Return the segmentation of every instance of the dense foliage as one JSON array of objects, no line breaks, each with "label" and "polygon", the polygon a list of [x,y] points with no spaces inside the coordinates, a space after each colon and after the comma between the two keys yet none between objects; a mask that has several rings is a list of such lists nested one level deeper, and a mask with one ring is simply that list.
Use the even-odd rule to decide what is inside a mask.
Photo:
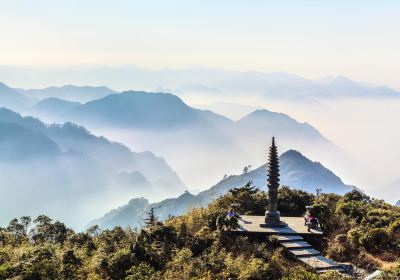
[{"label": "dense foliage", "polygon": [[[317,275],[307,270],[288,255],[273,239],[244,237],[229,233],[228,229],[237,228],[236,219],[227,220],[226,211],[235,203],[238,213],[264,215],[268,195],[248,184],[241,188],[235,188],[212,203],[206,208],[193,209],[184,215],[170,218],[161,223],[156,216],[156,211],[152,210],[146,220],[146,227],[139,231],[117,227],[111,230],[101,231],[96,225],[83,232],[75,232],[64,225],[45,216],[40,216],[33,220],[29,217],[11,220],[8,227],[0,229],[0,279],[211,279],[348,279],[334,271],[323,275]],[[313,214],[319,217],[325,230],[328,234],[321,246],[329,256],[339,261],[349,261],[358,266],[370,270],[385,263],[387,268],[382,277],[399,275],[399,269],[394,266],[392,270],[388,264],[395,264],[400,255],[400,210],[381,201],[375,200],[355,191],[342,196],[330,194],[322,194],[317,197],[305,192],[282,187],[279,191],[279,207],[284,215],[302,216],[306,205],[314,205]]]}]

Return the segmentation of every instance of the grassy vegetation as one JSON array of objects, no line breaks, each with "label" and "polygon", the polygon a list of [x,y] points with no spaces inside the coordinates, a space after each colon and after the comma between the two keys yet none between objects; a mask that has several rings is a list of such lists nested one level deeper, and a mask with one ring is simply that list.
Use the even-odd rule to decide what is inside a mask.
[{"label": "grassy vegetation", "polygon": [[[163,222],[158,221],[153,212],[147,220],[147,226],[139,231],[117,227],[111,230],[100,231],[95,225],[85,232],[75,232],[64,225],[45,216],[39,216],[33,221],[28,217],[12,220],[8,227],[0,229],[0,279],[211,279],[343,279],[347,277],[334,272],[323,275],[316,275],[292,259],[287,257],[287,253],[272,240],[250,239],[246,237],[237,236],[225,230],[237,226],[236,221],[225,219],[226,212],[232,203],[238,204],[238,213],[263,215],[267,201],[267,194],[246,184],[246,187],[235,189],[211,203],[207,208],[194,209],[179,217],[173,217]],[[323,194],[317,197],[305,192],[282,187],[279,192],[279,208],[283,215],[302,216],[306,205],[313,204],[315,213],[320,219],[327,235],[323,241],[322,248],[325,253],[335,260],[348,262],[369,270],[379,267],[387,268],[381,279],[395,279],[400,276],[400,268],[396,266],[400,256],[400,209],[378,200],[374,200],[356,191],[343,195]]]}]

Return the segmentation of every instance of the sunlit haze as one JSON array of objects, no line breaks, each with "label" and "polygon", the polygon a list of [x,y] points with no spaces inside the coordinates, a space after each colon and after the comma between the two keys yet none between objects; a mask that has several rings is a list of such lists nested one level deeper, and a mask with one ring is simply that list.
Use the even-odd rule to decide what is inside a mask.
[{"label": "sunlit haze", "polygon": [[[77,66],[83,69],[96,66],[134,65],[149,69],[180,68],[196,65],[237,70],[283,71],[314,79],[330,76],[343,75],[353,79],[400,88],[400,83],[397,75],[400,71],[400,38],[397,34],[400,23],[399,11],[400,1],[347,1],[343,0],[335,1],[234,1],[119,1],[89,0],[53,1],[49,0],[33,1],[0,1],[0,32],[1,36],[0,65],[41,67],[48,66],[59,68]],[[51,80],[38,80],[30,85],[22,80],[16,86],[34,87],[38,85],[53,85]]]}]

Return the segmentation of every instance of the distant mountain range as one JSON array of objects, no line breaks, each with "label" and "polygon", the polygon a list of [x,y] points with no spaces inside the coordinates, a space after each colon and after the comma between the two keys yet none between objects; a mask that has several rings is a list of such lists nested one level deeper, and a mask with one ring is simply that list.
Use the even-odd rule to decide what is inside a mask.
[{"label": "distant mountain range", "polygon": [[145,196],[152,199],[160,199],[181,193],[186,187],[177,175],[164,160],[149,152],[136,153],[131,151],[124,145],[109,141],[105,138],[92,135],[83,127],[70,123],[66,123],[62,125],[46,125],[39,120],[31,117],[24,117],[8,109],[0,108],[0,174],[0,185],[9,187],[0,188],[0,210],[1,214],[0,224],[8,221],[18,215],[35,215],[44,213],[74,224],[85,223],[92,217],[102,211],[104,206],[119,203],[126,197],[137,196]]},{"label": "distant mountain range", "polygon": [[[185,68],[175,69],[168,68],[157,70],[142,69],[136,66],[95,67],[82,71],[82,69],[72,69],[36,68],[0,67],[0,76],[15,84],[23,81],[24,85],[53,82],[57,84],[67,83],[93,85],[103,84],[107,80],[107,85],[112,88],[139,89],[150,91],[165,89],[180,96],[194,96],[209,97],[225,95],[234,96],[240,94],[267,99],[278,98],[285,100],[307,100],[311,103],[314,98],[382,98],[400,97],[399,92],[382,85],[376,86],[371,86],[356,82],[344,77],[331,77],[315,81],[303,78],[296,75],[280,72],[236,71],[212,68],[196,65]],[[51,96],[66,99],[65,96],[57,95],[53,92]],[[51,95],[47,94],[37,98],[41,99]],[[75,100],[74,101],[84,102],[89,100]]]},{"label": "distant mountain range", "polygon": [[21,94],[38,99],[45,99],[51,97],[72,101],[79,102],[85,102],[101,98],[117,92],[103,86],[100,87],[84,86],[65,85],[60,87],[50,87],[42,89],[26,89],[28,90],[21,89],[17,89]]},{"label": "distant mountain range", "polygon": [[[250,164],[257,165],[263,163],[264,157],[261,151],[265,151],[265,142],[274,134],[279,140],[280,149],[285,150],[292,148],[303,151],[307,156],[338,166],[341,161],[351,162],[343,153],[309,124],[298,122],[287,115],[259,109],[236,122],[208,110],[200,110],[189,106],[175,95],[164,93],[152,93],[137,91],[118,93],[103,87],[85,87],[65,86],[60,88],[53,87],[42,90],[25,90],[26,94],[42,97],[55,96],[46,98],[25,110],[21,110],[22,113],[39,117],[48,122],[74,122],[86,127],[100,135],[112,135],[114,140],[121,142],[136,150],[150,150],[166,158],[173,168],[178,171],[182,178],[195,189],[211,183],[227,173],[239,171],[238,167]],[[288,79],[287,75],[279,73],[272,74],[265,78],[263,73],[250,73],[240,74],[251,81],[253,76],[269,81],[282,82]],[[82,104],[68,100],[60,99],[60,97],[78,96],[96,99]],[[293,84],[300,85],[308,82],[304,79],[289,75]],[[192,160],[187,162],[188,154]],[[22,94],[14,91],[15,96]],[[101,97],[111,92],[114,94]],[[227,75],[223,79],[227,79],[231,76]],[[210,163],[214,166],[211,170]]]},{"label": "distant mountain range", "polygon": [[[123,226],[140,227],[143,223],[143,219],[147,211],[153,207],[160,218],[164,219],[171,215],[179,215],[185,213],[188,209],[205,206],[214,199],[228,192],[231,188],[243,186],[250,181],[256,186],[265,191],[266,189],[267,170],[265,164],[256,169],[244,174],[230,176],[224,179],[212,187],[196,195],[193,195],[187,192],[176,198],[164,200],[160,202],[150,204],[146,198],[137,198],[133,199],[127,204],[109,212],[102,217],[91,222],[89,225],[96,224],[103,228],[111,228],[118,225]],[[331,171],[318,162],[313,162],[297,151],[290,150],[280,155],[281,185],[285,185],[310,192],[315,192],[316,188],[321,188],[322,192],[342,194],[351,190],[353,187],[343,183],[342,180]]]},{"label": "distant mountain range", "polygon": [[[190,107],[175,95],[164,93],[153,93],[131,91],[118,94],[113,94],[72,108],[58,117],[63,121],[76,122],[102,134],[114,134],[118,141],[140,149],[153,151],[165,157],[181,175],[187,181],[194,187],[204,185],[239,166],[244,166],[250,163],[260,164],[265,158],[260,151],[264,151],[266,140],[273,135],[277,136],[280,146],[283,150],[293,148],[303,151],[319,160],[323,159],[320,155],[330,153],[337,156],[341,152],[314,128],[306,123],[300,123],[285,114],[272,112],[267,110],[258,110],[236,122],[207,110],[201,110]],[[209,163],[213,163],[214,168],[209,168]],[[187,162],[188,154],[192,160]],[[205,178],[204,173],[209,174]]]}]

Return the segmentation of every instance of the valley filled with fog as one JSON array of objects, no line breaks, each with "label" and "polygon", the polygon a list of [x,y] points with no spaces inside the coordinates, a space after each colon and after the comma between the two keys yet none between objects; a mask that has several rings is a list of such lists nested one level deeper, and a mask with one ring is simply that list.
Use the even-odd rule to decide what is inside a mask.
[{"label": "valley filled with fog", "polygon": [[[400,153],[398,149],[400,141],[399,117],[400,111],[400,100],[354,99],[347,99],[343,100],[323,100],[316,104],[299,104],[281,101],[273,100],[257,104],[279,112],[289,112],[297,121],[307,121],[319,130],[324,136],[335,144],[348,156],[350,161],[348,165],[332,162],[331,166],[346,182],[356,185],[378,197],[390,197],[385,191],[384,187],[392,183],[400,177],[398,166],[400,165]],[[221,112],[236,118],[229,110],[229,104],[219,108],[212,104],[208,106],[203,104],[201,108],[213,108],[215,112]],[[390,193],[394,194],[394,187]],[[326,162],[330,159],[320,160]],[[231,111],[235,112],[235,106]],[[242,113],[235,116],[240,117]]]}]

